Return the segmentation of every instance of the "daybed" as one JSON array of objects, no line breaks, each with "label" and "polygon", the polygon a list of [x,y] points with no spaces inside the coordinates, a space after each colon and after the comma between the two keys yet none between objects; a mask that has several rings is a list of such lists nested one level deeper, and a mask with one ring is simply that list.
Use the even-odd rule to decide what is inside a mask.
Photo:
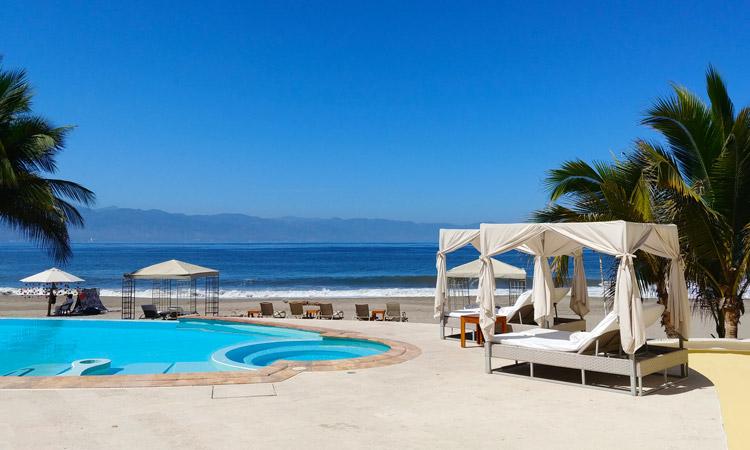
[{"label": "daybed", "polygon": [[[509,369],[517,367],[520,362],[529,363],[529,376],[534,377],[534,364],[579,369],[581,374],[581,384],[586,385],[586,371],[630,376],[630,392],[634,395],[643,395],[643,377],[658,372],[663,372],[666,386],[667,376],[667,369],[680,366],[680,376],[685,376],[687,372],[688,357],[687,350],[645,345],[630,358],[621,351],[620,332],[617,313],[611,312],[589,332],[572,332],[540,328],[535,328],[517,332],[494,335],[488,347],[488,370],[507,374]],[[652,303],[643,305],[643,321],[647,327],[653,324],[661,317],[664,308],[661,304]],[[515,361],[515,364],[503,366],[492,370],[492,358]]]}]

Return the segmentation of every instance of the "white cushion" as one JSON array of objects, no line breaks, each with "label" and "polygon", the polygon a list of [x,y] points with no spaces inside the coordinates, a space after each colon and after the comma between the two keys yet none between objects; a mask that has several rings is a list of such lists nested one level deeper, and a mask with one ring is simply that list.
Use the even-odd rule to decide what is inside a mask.
[{"label": "white cushion", "polygon": [[[498,334],[492,337],[492,343],[497,343],[535,349],[571,352],[576,352],[587,347],[603,334],[620,329],[616,312],[610,312],[589,332],[571,332],[539,328],[535,328],[516,333]],[[664,309],[663,305],[655,303],[644,303],[643,308],[644,323],[647,327],[655,323],[661,315]]]}]

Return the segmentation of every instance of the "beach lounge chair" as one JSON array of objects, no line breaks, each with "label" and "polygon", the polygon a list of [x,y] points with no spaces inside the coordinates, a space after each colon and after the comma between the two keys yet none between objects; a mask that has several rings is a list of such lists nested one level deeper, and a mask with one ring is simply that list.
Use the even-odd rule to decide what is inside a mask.
[{"label": "beach lounge chair", "polygon": [[165,319],[169,314],[169,312],[159,311],[155,305],[150,304],[146,305],[141,305],[141,307],[143,314],[139,319]]},{"label": "beach lounge chair", "polygon": [[286,311],[274,311],[273,303],[269,302],[261,302],[260,305],[261,313],[261,317],[270,318],[268,317],[279,318],[286,318]]},{"label": "beach lounge chair", "polygon": [[304,314],[303,304],[299,302],[290,302],[289,304],[291,316],[294,318],[301,319],[303,318],[305,313]]},{"label": "beach lounge chair", "polygon": [[355,319],[358,320],[370,321],[371,319],[369,308],[369,304],[355,304]]},{"label": "beach lounge chair", "polygon": [[385,321],[393,321],[404,322],[408,321],[408,319],[405,312],[401,312],[400,307],[400,303],[396,302],[386,302],[386,309],[384,317]]},{"label": "beach lounge chair", "polygon": [[[502,307],[496,308],[496,316],[506,316],[507,329],[510,331],[519,331],[527,329],[538,327],[534,320],[534,310],[533,305],[532,290],[527,290],[520,295],[512,306]],[[464,315],[472,315],[479,314],[479,306],[475,304],[469,305],[463,309],[452,311],[444,315],[441,325],[441,337],[445,338],[445,328],[460,328],[460,318]],[[572,331],[585,331],[586,327],[586,320],[578,319],[572,319],[555,317],[554,322],[550,328],[559,330]],[[555,302],[558,302],[567,295],[569,288],[555,288]]]},{"label": "beach lounge chair", "polygon": [[55,315],[57,316],[66,315],[70,314],[72,308],[74,304],[74,302],[73,298],[66,298],[65,302],[58,306],[55,310]]},{"label": "beach lounge chair", "polygon": [[[581,371],[581,384],[586,385],[586,371],[590,371],[631,376],[631,394],[636,395],[643,395],[643,377],[653,373],[664,371],[665,377],[667,368],[681,366],[683,375],[687,373],[687,350],[648,346],[629,359],[623,356],[620,347],[620,332],[616,312],[610,312],[590,332],[582,331],[574,332],[541,328],[527,329],[523,331],[494,335],[488,347],[487,362],[487,371],[492,372],[491,363],[493,358],[516,361],[516,364],[502,367],[496,370],[502,373],[509,367],[516,367],[520,361],[528,363],[530,376],[534,377],[534,364],[578,369]],[[652,303],[643,306],[643,317],[647,327],[656,322],[661,316],[664,309],[663,305]]]},{"label": "beach lounge chair", "polygon": [[343,319],[343,311],[335,311],[334,313],[333,307],[331,303],[319,303],[320,311],[318,317],[319,319],[323,319],[336,320]]}]

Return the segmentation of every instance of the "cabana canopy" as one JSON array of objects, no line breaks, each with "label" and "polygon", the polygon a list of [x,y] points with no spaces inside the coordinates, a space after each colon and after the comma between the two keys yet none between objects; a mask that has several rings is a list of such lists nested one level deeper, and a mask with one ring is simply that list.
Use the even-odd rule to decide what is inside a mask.
[{"label": "cabana canopy", "polygon": [[[491,257],[495,279],[515,279],[526,280],[526,270],[503,262]],[[478,278],[482,265],[481,258],[453,268],[447,271],[447,278]]]},{"label": "cabana canopy", "polygon": [[204,277],[214,277],[219,275],[219,272],[216,270],[196,265],[173,259],[146,267],[125,276],[137,279],[174,279],[179,280],[192,279]]},{"label": "cabana canopy", "polygon": [[669,275],[669,303],[668,308],[673,323],[683,336],[688,336],[690,316],[683,264],[680,254],[678,231],[676,225],[633,223],[622,221],[609,222],[524,224],[481,224],[480,229],[480,246],[482,265],[479,281],[480,324],[486,337],[490,340],[495,324],[494,298],[495,280],[490,257],[515,249],[535,255],[533,295],[534,299],[535,319],[542,324],[552,317],[552,282],[548,256],[575,255],[584,247],[617,257],[620,261],[616,277],[616,291],[614,297],[614,309],[618,315],[620,334],[623,350],[631,355],[645,343],[646,337],[640,294],[633,266],[634,253],[639,250],[671,260]]},{"label": "cabana canopy", "polygon": [[55,283],[74,283],[83,282],[86,281],[76,276],[56,268],[50,268],[50,269],[22,279],[20,281],[24,283],[44,283],[48,284]]}]

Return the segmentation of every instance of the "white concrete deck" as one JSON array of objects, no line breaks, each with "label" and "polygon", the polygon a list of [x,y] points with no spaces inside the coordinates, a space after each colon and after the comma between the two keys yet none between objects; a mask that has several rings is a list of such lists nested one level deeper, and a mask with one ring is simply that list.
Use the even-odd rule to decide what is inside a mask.
[{"label": "white concrete deck", "polygon": [[[617,393],[484,373],[483,349],[460,349],[457,340],[440,341],[437,324],[370,323],[347,321],[313,321],[316,326],[360,331],[373,336],[403,340],[422,348],[422,355],[413,360],[393,366],[346,372],[304,373],[274,385],[217,386],[162,388],[43,390],[0,390],[0,447],[7,448],[331,448],[573,448],[644,449],[687,448],[716,449],[727,448],[715,389],[699,374],[693,373],[686,389],[637,398]],[[295,321],[309,325],[312,321]]]}]

